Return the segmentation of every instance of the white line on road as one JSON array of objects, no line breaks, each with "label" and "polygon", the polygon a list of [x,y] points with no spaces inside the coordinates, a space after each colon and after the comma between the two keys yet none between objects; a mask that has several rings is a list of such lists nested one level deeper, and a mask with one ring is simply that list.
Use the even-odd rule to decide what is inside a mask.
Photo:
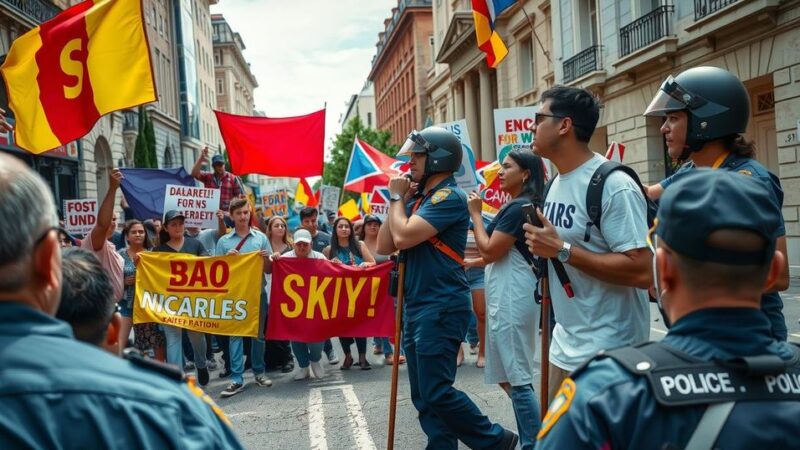
[{"label": "white line on road", "polygon": [[309,428],[310,450],[328,450],[327,443],[322,395],[321,389],[311,389],[309,393],[309,401],[308,414]]},{"label": "white line on road", "polygon": [[352,385],[326,386],[311,389],[309,393],[309,406],[308,413],[310,445],[311,450],[328,450],[326,435],[322,391],[341,391],[344,396],[350,424],[355,443],[355,448],[359,450],[376,450],[376,447],[369,433],[368,425]]},{"label": "white line on road", "polygon": [[369,434],[368,425],[361,409],[361,406],[355,393],[352,385],[346,385],[341,387],[343,393],[346,401],[352,429],[356,444],[359,450],[376,450],[376,447]]}]

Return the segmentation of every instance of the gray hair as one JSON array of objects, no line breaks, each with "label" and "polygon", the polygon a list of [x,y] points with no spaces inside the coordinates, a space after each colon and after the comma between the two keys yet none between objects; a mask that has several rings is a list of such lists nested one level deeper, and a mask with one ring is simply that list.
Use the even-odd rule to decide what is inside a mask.
[{"label": "gray hair", "polygon": [[0,224],[3,224],[3,230],[0,234],[0,291],[17,291],[26,284],[30,276],[28,265],[33,253],[35,243],[51,228],[58,226],[58,218],[52,193],[42,178],[17,158],[4,154],[0,154]]}]

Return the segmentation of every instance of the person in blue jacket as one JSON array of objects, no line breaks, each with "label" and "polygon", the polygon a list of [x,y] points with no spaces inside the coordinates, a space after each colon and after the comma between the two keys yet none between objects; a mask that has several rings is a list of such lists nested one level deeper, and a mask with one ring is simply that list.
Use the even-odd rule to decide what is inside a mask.
[{"label": "person in blue jacket", "polygon": [[[675,174],[648,188],[648,196],[656,201],[668,186],[681,176],[697,167],[707,167],[735,172],[764,180],[771,195],[769,200],[782,208],[784,195],[779,178],[768,170],[755,159],[756,150],[752,142],[746,141],[742,134],[746,132],[750,114],[749,94],[742,82],[728,71],[715,67],[696,67],[666,79],[645,112],[644,116],[665,117],[661,130],[665,138],[669,156],[674,160],[686,162]],[[785,225],[781,224],[776,230],[777,248],[784,255],[785,263],[778,280],[772,288],[762,296],[761,308],[770,320],[773,335],[780,340],[787,340],[788,334],[783,311],[783,302],[778,292],[789,289],[789,268]]]},{"label": "person in blue jacket", "polygon": [[[418,132],[413,130],[398,154],[410,156],[410,178],[397,176],[390,180],[390,205],[386,224],[379,229],[377,253],[391,254],[400,249],[400,258],[405,259],[403,345],[405,350],[412,402],[419,413],[420,424],[428,439],[427,449],[457,450],[459,439],[472,449],[514,449],[519,439],[516,434],[490,421],[466,395],[454,387],[457,355],[471,318],[471,298],[463,264],[469,218],[466,195],[456,184],[453,174],[461,169],[463,151],[458,137],[451,131],[433,125]],[[409,188],[412,180],[418,184],[418,190]]]},{"label": "person in blue jacket", "polygon": [[775,232],[781,225],[781,212],[770,200],[764,181],[732,172],[697,169],[676,181],[665,191],[649,241],[654,253],[654,274],[660,310],[669,330],[663,341],[605,351],[581,366],[566,379],[549,408],[538,436],[537,449],[712,449],[795,448],[800,440],[800,352],[796,346],[774,339],[768,319],[758,310],[761,292],[777,281],[784,261],[783,253],[776,251]]},{"label": "person in blue jacket", "polygon": [[77,341],[69,324],[53,317],[58,309],[62,287],[61,254],[58,239],[58,222],[52,194],[43,180],[23,163],[10,155],[0,153],[0,223],[9,224],[0,235],[0,449],[31,448],[91,449],[110,448],[242,448],[230,426],[230,422],[209,397],[177,368],[146,360],[134,354],[126,361],[98,347]]}]

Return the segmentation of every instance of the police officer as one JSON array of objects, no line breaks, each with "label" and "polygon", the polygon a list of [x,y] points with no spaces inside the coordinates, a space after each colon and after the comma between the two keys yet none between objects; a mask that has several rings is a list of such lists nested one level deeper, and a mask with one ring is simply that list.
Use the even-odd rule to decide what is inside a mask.
[{"label": "police officer", "polygon": [[574,371],[561,387],[544,420],[536,449],[570,448],[693,449],[796,448],[800,438],[800,369],[798,348],[772,337],[768,320],[758,311],[761,291],[776,282],[785,260],[775,247],[774,233],[781,225],[781,211],[770,202],[770,194],[763,180],[731,172],[697,169],[676,181],[663,195],[656,223],[648,240],[654,252],[654,268],[659,306],[666,323],[672,325],[662,342],[605,351]]},{"label": "police officer", "polygon": [[[764,180],[770,188],[770,200],[781,209],[784,194],[778,177],[771,173],[754,158],[754,145],[743,138],[742,133],[746,132],[750,114],[749,95],[741,81],[728,71],[714,67],[698,67],[684,71],[676,77],[667,78],[645,112],[644,116],[657,116],[666,118],[660,130],[665,136],[669,155],[675,160],[688,161],[676,174],[648,188],[648,195],[655,200],[676,179],[696,167],[707,167],[735,172]],[[785,227],[782,221],[776,232],[778,250],[783,253],[786,262],[774,287],[762,297],[762,309],[770,320],[774,337],[786,341],[787,329],[782,311],[783,303],[778,292],[789,288],[789,273]]]},{"label": "police officer", "polygon": [[391,254],[399,249],[406,261],[404,289],[404,343],[413,404],[419,412],[420,425],[427,436],[429,449],[457,449],[459,439],[472,449],[513,449],[518,441],[518,435],[491,422],[465,394],[453,387],[456,371],[456,357],[471,317],[470,291],[462,265],[469,222],[466,195],[456,184],[453,174],[461,167],[462,149],[459,139],[450,131],[437,127],[429,127],[419,132],[413,130],[398,154],[410,156],[410,175],[418,187],[416,194],[410,187],[411,180],[402,176],[390,180],[391,203],[386,224],[379,231],[378,253]]},{"label": "police officer", "polygon": [[224,414],[194,383],[193,379],[186,380],[177,368],[135,358],[135,362],[117,357],[99,348],[75,340],[70,325],[53,317],[58,308],[62,285],[61,254],[57,237],[57,219],[53,197],[44,181],[20,161],[8,155],[0,154],[0,223],[6,225],[0,238],[0,448],[241,448]]}]

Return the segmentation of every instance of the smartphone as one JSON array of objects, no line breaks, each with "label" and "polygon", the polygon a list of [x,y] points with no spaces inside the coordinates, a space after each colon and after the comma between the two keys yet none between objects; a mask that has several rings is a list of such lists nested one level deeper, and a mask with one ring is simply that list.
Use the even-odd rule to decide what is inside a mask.
[{"label": "smartphone", "polygon": [[522,205],[523,216],[526,222],[534,225],[538,227],[542,227],[542,224],[538,217],[537,212],[536,214],[536,209],[532,203],[527,203]]}]

